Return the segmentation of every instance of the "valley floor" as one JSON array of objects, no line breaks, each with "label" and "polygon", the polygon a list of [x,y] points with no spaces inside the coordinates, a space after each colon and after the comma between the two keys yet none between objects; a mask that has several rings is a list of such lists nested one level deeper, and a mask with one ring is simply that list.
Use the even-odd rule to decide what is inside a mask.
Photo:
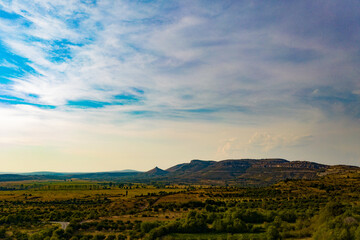
[{"label": "valley floor", "polygon": [[31,240],[44,239],[109,239],[238,239],[360,239],[360,172],[355,170],[330,174],[315,180],[287,180],[268,187],[254,187],[248,188],[233,186],[222,187],[214,186],[168,185],[158,182],[150,184],[88,181],[74,179],[70,181],[42,181],[4,182],[0,183],[0,239],[27,239]]}]

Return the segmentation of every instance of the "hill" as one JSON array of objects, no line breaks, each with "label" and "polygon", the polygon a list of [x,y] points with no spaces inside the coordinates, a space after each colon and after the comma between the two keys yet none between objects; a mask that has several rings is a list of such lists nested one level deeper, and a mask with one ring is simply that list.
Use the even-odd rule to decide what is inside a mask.
[{"label": "hill", "polygon": [[[217,161],[213,161],[193,160],[189,163],[184,163],[176,165],[166,170],[167,173],[163,173],[162,176],[151,176],[156,180],[175,183],[184,183],[209,184],[222,185],[226,184],[247,185],[268,185],[286,179],[313,179],[333,168],[332,166],[306,161],[290,161],[283,159],[227,159],[229,160]],[[345,166],[338,166],[338,168],[345,169]]]},{"label": "hill", "polygon": [[142,174],[145,176],[148,177],[153,177],[167,175],[168,173],[168,171],[163,170],[157,167],[155,167],[155,168],[148,171]]},{"label": "hill", "polygon": [[337,173],[354,169],[359,169],[358,167],[342,165],[331,166],[307,161],[289,161],[285,159],[275,158],[270,159],[230,159],[219,161],[193,160],[188,163],[182,163],[164,170],[157,167],[146,172],[139,172],[131,170],[106,172],[80,173],[66,173],[40,172],[21,174],[0,174],[0,181],[45,180],[43,179],[54,180],[79,179],[108,181],[123,182],[141,182],[145,183],[158,181],[169,184],[184,184],[227,185],[260,186],[269,185],[287,179],[314,179],[328,174]]}]

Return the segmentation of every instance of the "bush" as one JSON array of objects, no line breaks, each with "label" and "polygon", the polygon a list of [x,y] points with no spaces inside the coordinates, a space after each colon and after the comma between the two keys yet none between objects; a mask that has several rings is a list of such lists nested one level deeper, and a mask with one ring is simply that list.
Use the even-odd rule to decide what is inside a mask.
[{"label": "bush", "polygon": [[5,228],[0,228],[0,239],[5,238],[6,238],[6,232]]},{"label": "bush", "polygon": [[147,233],[154,228],[158,227],[160,224],[157,222],[142,222],[140,226],[141,232],[143,233]]},{"label": "bush", "polygon": [[280,238],[280,236],[279,232],[275,226],[271,225],[267,228],[266,234],[266,238],[269,240],[275,240]]},{"label": "bush", "polygon": [[95,235],[93,239],[96,240],[105,240],[106,236],[102,234],[98,234],[96,235]]}]

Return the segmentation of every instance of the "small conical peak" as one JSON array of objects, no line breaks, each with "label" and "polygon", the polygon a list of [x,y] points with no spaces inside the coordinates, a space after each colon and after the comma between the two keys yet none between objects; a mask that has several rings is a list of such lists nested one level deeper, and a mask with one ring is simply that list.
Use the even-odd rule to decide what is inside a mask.
[{"label": "small conical peak", "polygon": [[164,170],[159,168],[159,167],[156,166],[156,167],[152,169],[147,172],[149,174],[156,175],[160,175],[165,174],[168,172]]},{"label": "small conical peak", "polygon": [[156,172],[160,171],[164,171],[164,170],[156,166],[156,167],[151,170],[152,171],[156,171]]}]

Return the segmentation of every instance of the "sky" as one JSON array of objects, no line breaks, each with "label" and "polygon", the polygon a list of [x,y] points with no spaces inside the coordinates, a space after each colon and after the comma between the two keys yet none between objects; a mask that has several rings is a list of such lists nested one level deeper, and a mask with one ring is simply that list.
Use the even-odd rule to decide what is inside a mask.
[{"label": "sky", "polygon": [[57,171],[109,171],[125,169],[148,170],[156,166],[164,169],[193,159],[214,160],[252,158],[284,158],[290,160],[302,160],[334,165],[339,164],[360,165],[360,5],[357,0],[251,1],[235,0],[161,1],[139,0],[1,0],[0,5],[0,172]]}]

